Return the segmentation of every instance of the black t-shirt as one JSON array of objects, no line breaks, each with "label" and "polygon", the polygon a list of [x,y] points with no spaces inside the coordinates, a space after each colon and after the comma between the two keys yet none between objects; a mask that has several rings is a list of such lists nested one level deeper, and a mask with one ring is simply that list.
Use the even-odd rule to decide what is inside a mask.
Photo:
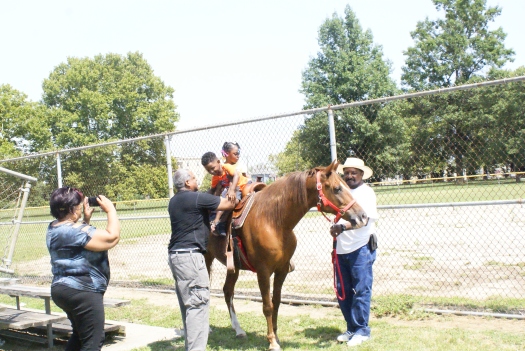
[{"label": "black t-shirt", "polygon": [[172,233],[168,249],[172,250],[196,248],[204,252],[206,251],[210,229],[209,210],[216,210],[220,203],[220,197],[205,193],[181,190],[177,192],[171,199],[169,203],[168,210],[170,217]]}]

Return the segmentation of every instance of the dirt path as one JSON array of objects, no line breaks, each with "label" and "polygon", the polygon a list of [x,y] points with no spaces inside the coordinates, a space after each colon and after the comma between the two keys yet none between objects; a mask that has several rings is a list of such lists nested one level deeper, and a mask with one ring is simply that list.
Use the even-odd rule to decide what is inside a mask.
[{"label": "dirt path", "polygon": [[[374,295],[401,294],[484,299],[494,296],[521,298],[525,295],[525,263],[522,256],[525,246],[525,205],[495,205],[449,208],[383,209],[378,224],[379,247],[374,269]],[[305,216],[295,228],[298,244],[293,258],[296,270],[287,276],[282,293],[287,298],[303,297],[313,299],[332,299],[333,275],[331,261],[332,239],[327,233],[328,224],[321,216]],[[167,245],[170,237],[169,232],[140,238],[124,239],[109,253],[111,265],[111,278],[113,282],[119,281],[140,284],[162,284],[173,279],[167,261]],[[19,276],[27,277],[29,284],[31,277],[50,277],[51,270],[48,256],[35,260],[15,263],[14,268]],[[242,294],[258,293],[256,274],[242,270],[236,292]],[[213,266],[211,285],[212,289],[221,291],[226,273],[225,267],[216,262]],[[498,228],[487,227],[487,218],[498,218]],[[147,221],[141,225],[156,226],[156,221]]]}]

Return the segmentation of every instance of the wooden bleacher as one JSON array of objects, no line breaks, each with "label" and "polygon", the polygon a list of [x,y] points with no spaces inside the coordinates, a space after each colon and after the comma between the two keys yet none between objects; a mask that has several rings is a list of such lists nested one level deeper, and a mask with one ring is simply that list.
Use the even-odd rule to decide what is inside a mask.
[{"label": "wooden bleacher", "polygon": [[[53,347],[53,341],[56,336],[67,336],[71,334],[72,330],[70,323],[66,316],[62,314],[52,314],[50,306],[51,292],[49,287],[32,286],[12,284],[0,284],[0,294],[5,294],[16,298],[16,308],[0,307],[0,335],[36,342],[47,343],[49,347]],[[21,310],[20,296],[45,299],[45,311],[29,310]],[[105,328],[106,335],[125,335],[125,327],[117,324],[106,323]],[[119,307],[129,304],[130,300],[104,298],[104,307]],[[44,331],[45,339],[37,336]],[[32,336],[31,332],[37,334]]]}]

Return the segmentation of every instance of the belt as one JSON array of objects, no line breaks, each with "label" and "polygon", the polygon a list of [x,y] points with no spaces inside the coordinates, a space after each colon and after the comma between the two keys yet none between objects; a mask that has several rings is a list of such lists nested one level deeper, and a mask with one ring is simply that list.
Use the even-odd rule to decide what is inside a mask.
[{"label": "belt", "polygon": [[170,253],[173,254],[179,254],[196,253],[202,253],[202,251],[198,249],[178,249],[176,250],[170,250]]}]

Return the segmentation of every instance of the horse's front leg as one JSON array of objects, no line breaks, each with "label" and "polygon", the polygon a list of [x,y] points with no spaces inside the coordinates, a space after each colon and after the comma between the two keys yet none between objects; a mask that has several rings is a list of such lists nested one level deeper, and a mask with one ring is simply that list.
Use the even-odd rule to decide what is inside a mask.
[{"label": "horse's front leg", "polygon": [[265,315],[267,322],[267,337],[269,344],[269,350],[276,351],[281,349],[274,331],[273,320],[273,303],[270,296],[270,273],[264,271],[258,270],[257,274],[258,282],[261,294],[263,305],[263,314]]},{"label": "horse's front leg", "polygon": [[235,273],[228,273],[226,277],[225,283],[223,287],[223,292],[230,316],[232,327],[235,331],[237,337],[246,337],[246,333],[240,326],[235,310],[233,302],[234,294],[234,290],[236,282],[239,276],[239,269],[235,269]]},{"label": "horse's front leg", "polygon": [[279,339],[277,333],[278,326],[277,322],[278,318],[278,313],[281,301],[281,295],[282,287],[287,276],[288,272],[288,264],[285,269],[281,271],[276,271],[274,275],[274,284],[272,298],[273,308],[272,321],[273,325],[273,329],[277,343],[279,343]]}]

